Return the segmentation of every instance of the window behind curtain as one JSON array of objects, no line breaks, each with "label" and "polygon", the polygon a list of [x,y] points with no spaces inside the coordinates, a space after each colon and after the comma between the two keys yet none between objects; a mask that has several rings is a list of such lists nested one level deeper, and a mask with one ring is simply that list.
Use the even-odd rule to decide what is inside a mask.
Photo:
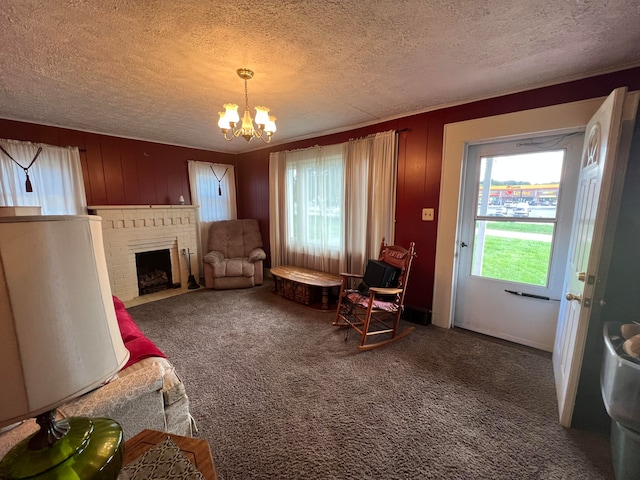
[{"label": "window behind curtain", "polygon": [[235,170],[233,165],[204,162],[189,160],[188,165],[190,187],[192,204],[198,206],[198,221],[199,225],[198,232],[200,248],[198,254],[198,261],[200,265],[200,272],[204,272],[202,260],[207,251],[208,228],[213,221],[235,219],[237,218],[236,190],[235,181]]},{"label": "window behind curtain", "polygon": [[233,165],[194,161],[189,160],[188,165],[192,204],[200,207],[198,211],[199,219],[204,222],[232,219],[236,219],[236,202],[235,171]]},{"label": "window behind curtain", "polygon": [[394,240],[395,191],[397,164],[397,144],[394,131],[388,131],[336,145],[320,146],[299,150],[270,153],[270,204],[269,209],[271,266],[292,265],[334,273],[347,271],[362,272],[367,259],[377,256],[380,242],[384,236],[388,244]]},{"label": "window behind curtain", "polygon": [[343,210],[344,200],[343,196],[344,186],[344,160],[341,148],[325,151],[314,149],[302,152],[301,158],[288,160],[286,166],[287,232],[289,246],[297,252],[338,258],[343,242],[343,229],[344,221]]},{"label": "window behind curtain", "polygon": [[[0,139],[0,144],[20,166],[10,159],[4,152],[0,151],[0,206],[40,206],[43,215],[75,215],[86,214],[86,198],[78,148],[74,147],[62,147],[11,140]],[[22,167],[28,167],[40,147],[42,151],[28,170],[33,192],[26,192],[25,184],[26,176]]]}]

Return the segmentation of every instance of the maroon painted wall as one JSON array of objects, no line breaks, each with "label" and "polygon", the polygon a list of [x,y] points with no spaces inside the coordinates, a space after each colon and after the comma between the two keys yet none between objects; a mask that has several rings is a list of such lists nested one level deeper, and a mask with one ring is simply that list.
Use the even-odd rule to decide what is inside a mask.
[{"label": "maroon painted wall", "polygon": [[[275,146],[240,155],[233,155],[148,142],[0,119],[0,137],[63,146],[74,145],[80,148],[88,205],[117,205],[176,204],[181,193],[190,204],[187,165],[189,159],[237,165],[238,217],[258,219],[267,251],[269,251],[269,199],[268,158],[270,152],[336,143],[390,129],[404,130],[399,134],[399,153],[396,224],[396,242],[403,245],[415,240],[418,253],[407,292],[407,305],[426,312],[431,308],[434,277],[435,253],[444,124],[608,95],[615,87],[628,86],[630,90],[640,89],[640,67],[614,73],[406,117],[346,132]],[[435,222],[422,222],[420,213],[423,206],[436,208]]]},{"label": "maroon painted wall", "polygon": [[[608,95],[615,87],[626,86],[631,90],[640,89],[640,67],[627,70],[576,81],[509,95],[406,117],[346,132],[270,147],[238,156],[238,215],[244,218],[257,218],[268,246],[268,224],[269,220],[268,201],[268,158],[270,152],[337,143],[374,133],[391,129],[404,130],[399,137],[399,153],[396,222],[396,243],[405,245],[415,240],[418,255],[414,263],[406,299],[407,305],[426,312],[431,309],[434,278],[436,239],[442,163],[443,133],[445,124],[581,100]],[[434,207],[436,212],[435,221],[426,223],[421,220],[421,210],[425,207]]]},{"label": "maroon painted wall", "polygon": [[161,205],[178,204],[180,195],[184,196],[186,204],[191,203],[188,175],[187,160],[195,160],[231,164],[235,164],[236,156],[232,155],[196,149],[84,132],[61,128],[0,119],[0,138],[28,141],[59,146],[77,146],[80,150],[80,156],[88,205]]}]

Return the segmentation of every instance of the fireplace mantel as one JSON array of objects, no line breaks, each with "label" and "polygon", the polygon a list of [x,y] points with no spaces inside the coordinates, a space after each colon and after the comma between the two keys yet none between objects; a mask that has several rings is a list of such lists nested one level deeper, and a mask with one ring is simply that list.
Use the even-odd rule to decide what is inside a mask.
[{"label": "fireplace mantel", "polygon": [[172,271],[172,283],[179,283],[185,288],[188,283],[189,272],[183,252],[187,251],[192,254],[191,259],[192,274],[199,279],[197,256],[198,251],[197,230],[197,206],[189,205],[129,205],[111,206],[88,206],[89,213],[100,216],[102,220],[103,238],[112,293],[124,301],[131,300],[139,296],[135,254],[165,248],[170,251]]},{"label": "fireplace mantel", "polygon": [[198,206],[188,205],[108,205],[106,206],[89,206],[86,208],[90,211],[101,210],[136,210],[159,209],[188,209],[199,208]]}]

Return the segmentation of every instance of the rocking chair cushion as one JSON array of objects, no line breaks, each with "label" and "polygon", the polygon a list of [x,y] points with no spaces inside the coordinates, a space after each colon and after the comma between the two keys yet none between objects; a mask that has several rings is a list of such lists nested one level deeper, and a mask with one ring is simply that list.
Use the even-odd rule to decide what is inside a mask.
[{"label": "rocking chair cushion", "polygon": [[[369,295],[364,295],[357,290],[352,290],[346,294],[346,298],[352,303],[362,308],[368,308],[369,302]],[[373,302],[373,309],[386,311],[389,312],[394,313],[398,311],[398,306],[396,303],[382,300],[374,299]]]},{"label": "rocking chair cushion", "polygon": [[400,269],[404,269],[406,262],[406,257],[409,252],[402,252],[388,248],[385,248],[382,253],[380,260],[387,264],[391,265]]}]

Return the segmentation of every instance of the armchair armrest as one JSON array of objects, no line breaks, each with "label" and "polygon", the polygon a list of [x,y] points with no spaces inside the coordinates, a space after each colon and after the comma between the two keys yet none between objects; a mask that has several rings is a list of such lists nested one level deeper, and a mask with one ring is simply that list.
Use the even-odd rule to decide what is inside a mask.
[{"label": "armchair armrest", "polygon": [[264,250],[262,248],[258,247],[251,250],[248,256],[250,262],[254,263],[257,261],[266,259],[266,254]]},{"label": "armchair armrest", "polygon": [[[57,419],[79,416],[92,417],[105,417],[114,418],[121,423],[121,419],[112,414],[119,410],[126,410],[125,405],[134,405],[138,402],[145,403],[144,397],[151,395],[157,397],[161,405],[162,401],[163,375],[164,370],[161,364],[155,363],[125,375],[120,374],[110,382],[65,404],[58,407],[56,414]],[[4,457],[13,446],[31,434],[38,430],[38,426],[32,417],[13,429],[0,434],[0,458]],[[140,421],[144,428],[151,428],[162,429],[164,421],[156,420],[155,422],[144,417]],[[151,405],[151,409],[158,412],[158,416],[163,417],[162,406]],[[125,428],[125,435],[127,439],[138,431]],[[130,421],[126,424],[122,424],[123,428],[132,426]]]},{"label": "armchair armrest", "polygon": [[165,407],[172,404],[186,396],[185,388],[173,365],[165,358],[153,356],[145,358],[121,371],[118,375],[128,375],[138,370],[146,368],[150,364],[154,363],[159,365],[163,372],[163,386],[162,390],[164,397]]},{"label": "armchair armrest", "polygon": [[222,252],[218,251],[212,250],[204,256],[203,261],[212,265],[216,265],[224,260],[224,256]]}]

